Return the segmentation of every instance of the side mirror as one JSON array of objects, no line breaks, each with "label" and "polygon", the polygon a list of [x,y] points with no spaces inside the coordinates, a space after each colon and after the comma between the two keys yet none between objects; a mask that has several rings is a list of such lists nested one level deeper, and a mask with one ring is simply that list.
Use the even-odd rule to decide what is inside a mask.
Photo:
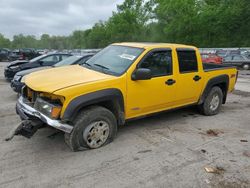
[{"label": "side mirror", "polygon": [[44,63],[42,62],[44,61],[40,60],[37,62],[41,65]]},{"label": "side mirror", "polygon": [[148,80],[152,78],[151,71],[150,69],[142,68],[138,68],[140,69],[136,69],[133,73],[131,78],[133,81],[140,80]]}]

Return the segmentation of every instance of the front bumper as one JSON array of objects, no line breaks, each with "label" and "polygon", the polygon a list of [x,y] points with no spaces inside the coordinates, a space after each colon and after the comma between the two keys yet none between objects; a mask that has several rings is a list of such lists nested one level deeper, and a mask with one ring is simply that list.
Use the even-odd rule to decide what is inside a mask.
[{"label": "front bumper", "polygon": [[59,120],[54,120],[46,116],[35,109],[29,105],[24,102],[26,101],[22,96],[18,99],[16,107],[17,113],[21,118],[26,120],[31,119],[38,119],[42,121],[44,123],[52,127],[67,133],[71,133],[73,126],[63,123]]},{"label": "front bumper", "polygon": [[14,91],[18,93],[21,93],[21,90],[24,85],[24,83],[14,80],[12,80],[10,85],[13,90]]}]

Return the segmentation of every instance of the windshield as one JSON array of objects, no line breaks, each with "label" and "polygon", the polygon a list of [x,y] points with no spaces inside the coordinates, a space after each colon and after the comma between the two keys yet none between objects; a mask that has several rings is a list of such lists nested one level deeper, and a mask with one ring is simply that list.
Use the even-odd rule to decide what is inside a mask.
[{"label": "windshield", "polygon": [[58,63],[55,64],[54,67],[63,66],[67,65],[71,65],[81,58],[82,57],[76,56],[71,56],[63,60]]},{"label": "windshield", "polygon": [[32,63],[43,58],[44,57],[48,56],[46,55],[42,55],[37,57],[36,57],[30,60],[30,63]]},{"label": "windshield", "polygon": [[130,47],[124,46],[112,45],[107,47],[94,56],[85,63],[86,66],[94,69],[108,74],[119,75],[123,74],[136,59],[143,51],[145,49],[139,48]]}]

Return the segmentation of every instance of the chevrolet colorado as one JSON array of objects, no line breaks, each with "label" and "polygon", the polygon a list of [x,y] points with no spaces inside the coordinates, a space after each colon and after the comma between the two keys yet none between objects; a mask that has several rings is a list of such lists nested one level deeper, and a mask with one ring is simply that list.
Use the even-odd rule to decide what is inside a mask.
[{"label": "chevrolet colorado", "polygon": [[49,126],[62,131],[65,133],[65,141],[73,151],[97,148],[109,143],[115,138],[117,131],[117,125],[123,125],[128,120],[163,111],[177,108],[189,105],[197,105],[202,113],[209,116],[219,113],[222,104],[226,103],[227,93],[232,91],[236,82],[238,73],[236,68],[227,66],[210,64],[203,64],[197,48],[192,46],[176,44],[154,43],[117,43],[109,46],[104,49],[82,65],[75,65],[68,67],[62,67],[35,72],[30,74],[25,77],[25,81],[26,86],[22,88],[22,93],[16,105],[16,110],[23,121],[15,130],[12,137],[19,134],[30,138],[40,127]]}]

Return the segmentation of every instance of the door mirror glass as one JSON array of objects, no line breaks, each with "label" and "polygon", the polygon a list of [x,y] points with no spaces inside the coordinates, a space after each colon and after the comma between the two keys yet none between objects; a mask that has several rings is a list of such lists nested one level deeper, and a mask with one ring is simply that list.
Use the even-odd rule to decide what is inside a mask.
[{"label": "door mirror glass", "polygon": [[152,78],[151,71],[150,69],[142,68],[138,68],[140,69],[136,69],[133,73],[132,76],[132,80],[148,80]]}]

